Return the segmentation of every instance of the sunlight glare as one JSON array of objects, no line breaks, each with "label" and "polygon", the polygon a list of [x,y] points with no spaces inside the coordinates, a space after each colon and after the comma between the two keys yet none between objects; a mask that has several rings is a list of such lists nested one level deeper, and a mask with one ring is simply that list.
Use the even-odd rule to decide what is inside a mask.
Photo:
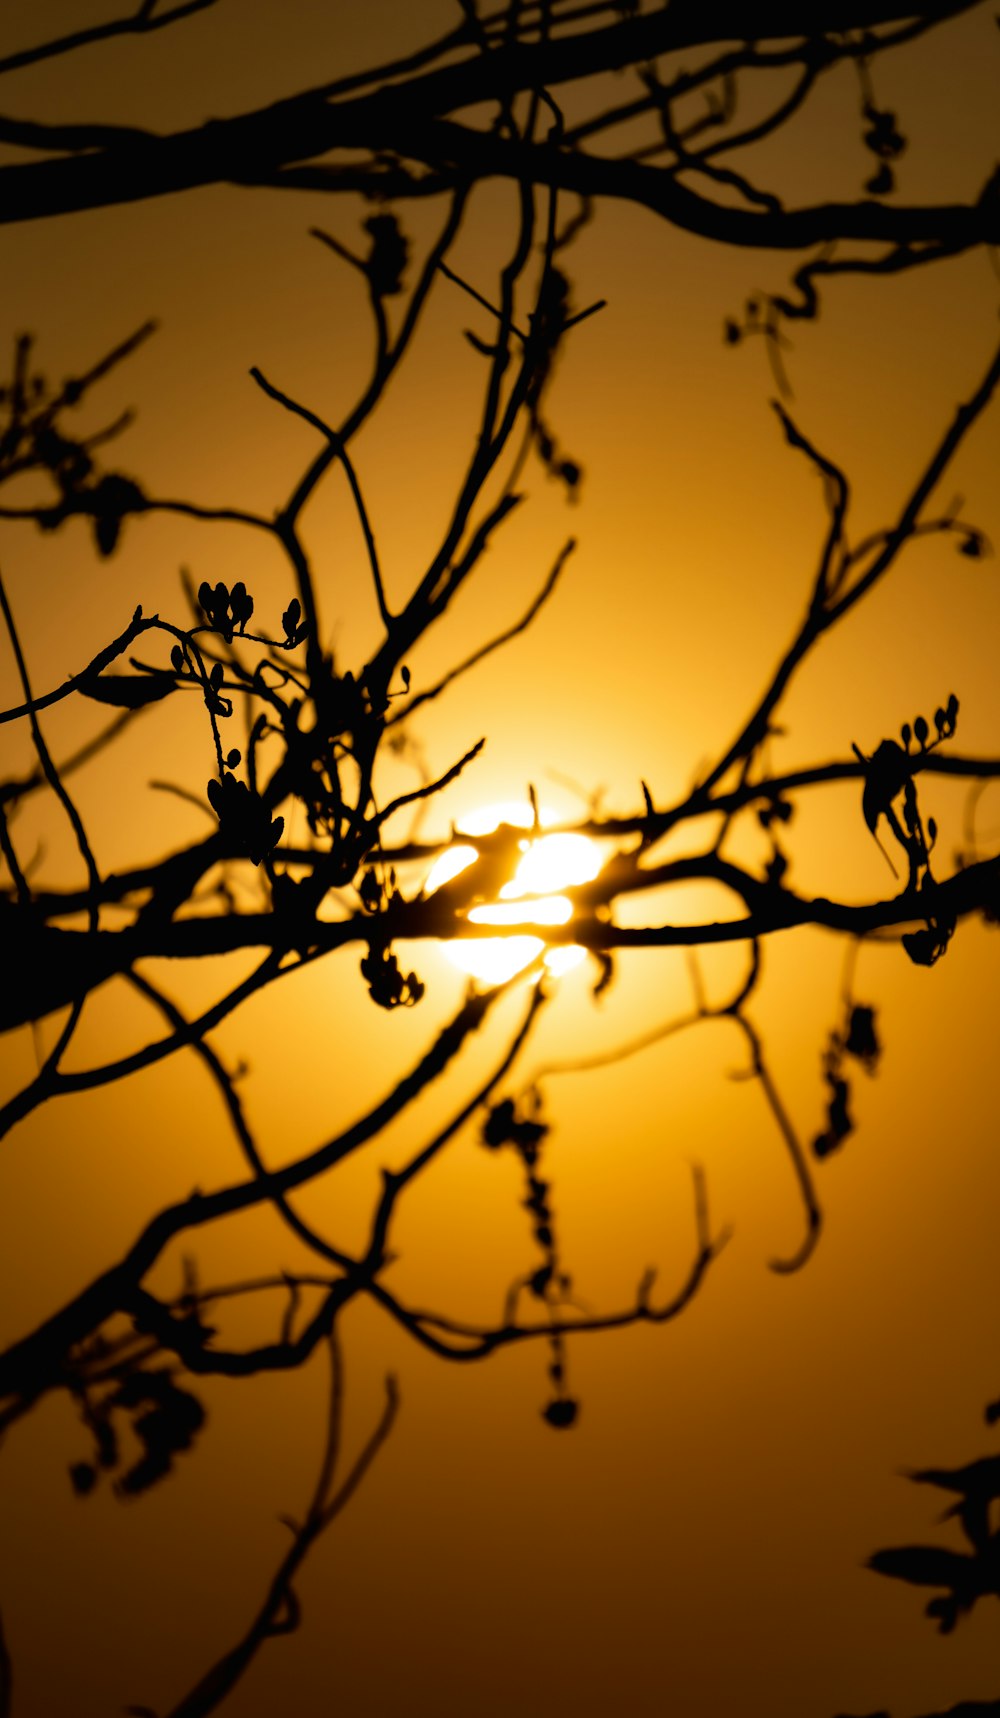
[{"label": "sunlight glare", "polygon": [[[499,901],[474,906],[467,914],[471,923],[514,926],[565,924],[571,919],[571,900],[555,891],[592,880],[601,869],[602,857],[595,842],[579,834],[552,834],[521,842],[522,856],[513,877],[500,889]],[[541,939],[526,934],[474,940],[454,939],[444,944],[444,951],[451,964],[481,982],[492,985],[502,983],[534,962],[545,947]],[[535,819],[530,804],[506,801],[471,812],[462,819],[462,831],[473,836],[491,833],[503,822],[530,830]],[[462,873],[476,858],[476,849],[461,843],[439,856],[427,877],[423,890],[428,896]],[[586,951],[578,944],[550,948],[544,954],[545,969],[554,976],[562,976],[584,961]],[[541,826],[557,821],[555,814],[544,807],[538,809]]]}]

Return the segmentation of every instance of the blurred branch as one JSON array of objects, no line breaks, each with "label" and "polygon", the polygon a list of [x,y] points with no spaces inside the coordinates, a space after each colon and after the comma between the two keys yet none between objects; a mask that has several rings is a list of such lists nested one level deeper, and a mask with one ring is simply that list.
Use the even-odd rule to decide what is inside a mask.
[{"label": "blurred branch", "polygon": [[335,1330],[328,1339],[332,1377],[327,1436],[317,1481],[301,1526],[285,1518],[293,1541],[271,1580],[265,1599],[245,1634],[168,1713],[165,1718],[202,1718],[216,1710],[246,1673],[259,1651],[270,1640],[296,1631],[302,1614],[293,1583],[311,1549],[349,1502],[391,1432],[400,1403],[394,1377],[386,1379],[386,1402],[381,1418],[342,1483],[336,1487],[342,1421],[343,1365]]},{"label": "blurred branch", "polygon": [[165,28],[215,4],[217,0],[180,0],[171,7],[157,10],[157,0],[141,0],[136,11],[130,16],[69,33],[44,44],[0,58],[0,75],[25,68],[51,58],[59,57],[122,35],[144,35]]},{"label": "blurred branch", "polygon": [[[452,766],[399,793],[384,763],[421,757],[413,715],[530,626],[554,591],[576,539],[567,540],[521,619],[419,675],[419,647],[510,538],[500,530],[527,498],[531,460],[573,500],[585,475],[552,428],[550,388],[570,335],[604,300],[576,305],[565,258],[600,198],[639,203],[679,228],[730,245],[789,252],[789,292],[755,297],[724,338],[762,334],[785,399],[784,323],[817,316],[825,283],[844,274],[883,280],[1000,240],[997,174],[969,202],[889,203],[903,131],[875,99],[870,62],[973,7],[961,0],[907,8],[891,0],[818,0],[808,11],[774,0],[754,10],[752,40],[733,39],[732,8],[684,0],[646,12],[616,0],[527,0],[488,12],[464,0],[460,24],[415,52],[248,112],[161,137],[137,127],[0,118],[0,143],[44,157],[0,167],[0,221],[11,223],[222,183],[362,193],[374,206],[353,238],[313,226],[327,266],[364,294],[371,355],[359,395],[335,414],[293,397],[251,367],[257,387],[321,438],[276,505],[215,507],[152,495],[104,460],[128,413],[81,437],[71,410],[153,331],[145,325],[76,377],[51,386],[22,335],[0,401],[0,484],[16,485],[0,516],[50,532],[87,526],[103,561],[148,513],[245,528],[278,550],[286,589],[266,616],[245,583],[184,579],[186,625],[135,611],[129,625],[82,669],[36,698],[6,589],[0,600],[23,693],[0,723],[26,722],[38,766],[0,783],[0,922],[10,978],[0,999],[0,1029],[69,1010],[37,1075],[0,1108],[0,1134],[48,1101],[107,1086],[191,1048],[216,1089],[246,1166],[242,1179],[168,1203],[109,1267],[0,1356],[0,1433],[54,1389],[67,1390],[95,1444],[96,1460],[70,1469],[81,1496],[120,1460],[115,1423],[129,1420],[144,1454],[115,1484],[128,1496],[164,1477],[205,1420],[189,1381],[288,1372],[329,1347],[331,1389],[324,1451],[310,1501],[250,1626],[172,1710],[175,1718],[214,1712],[270,1640],[299,1626],[295,1581],[308,1552],[351,1497],[392,1427],[398,1400],[391,1380],[382,1417],[343,1478],[340,1313],[360,1295],[436,1356],[464,1364],[526,1341],[548,1349],[546,1423],[568,1429],[579,1411],[566,1379],[570,1346],[580,1335],[672,1321],[693,1301],[730,1234],[711,1227],[704,1171],[692,1168],[694,1247],[675,1293],[654,1301],[655,1270],[645,1270],[628,1305],[595,1312],[575,1301],[545,1149],[545,1080],[618,1062],[710,1021],[732,1021],[790,1162],[803,1209],[804,1238],[773,1270],[798,1270],[818,1242],[823,1217],[814,1166],[853,1132],[848,1074],[874,1071],[880,1047],[874,1006],[853,998],[859,939],[887,932],[918,967],[943,958],[963,918],[1000,921],[1000,855],[983,847],[971,810],[949,873],[920,795],[934,776],[981,784],[1000,777],[1000,758],[950,750],[960,706],[954,692],[865,751],[853,736],[853,755],[774,769],[770,750],[784,694],[824,637],[882,582],[912,540],[932,537],[973,562],[989,553],[987,535],[954,504],[930,513],[931,498],[1000,384],[1000,350],[943,431],[886,525],[854,534],[856,482],[779,403],[783,438],[820,481],[825,511],[818,555],[803,581],[805,611],[761,694],[690,788],[665,805],[641,781],[642,808],[557,826],[602,843],[598,874],[563,889],[566,923],[533,923],[543,890],[510,898],[521,850],[545,835],[533,785],[531,828],[390,843],[386,828],[398,812],[435,803],[485,744],[455,736]],[[470,993],[379,1100],[351,1125],[270,1170],[234,1073],[207,1034],[276,980],[349,945],[360,953],[358,1004],[390,1011],[419,1005],[425,983],[399,963],[404,946],[496,938],[482,911],[503,898],[538,951],[522,978]],[[443,529],[392,606],[352,442],[386,398],[441,275],[488,315],[485,332],[466,330],[480,393]],[[536,1257],[507,1287],[498,1318],[475,1322],[413,1305],[391,1286],[391,1232],[406,1195],[478,1119],[483,1150],[514,1152]],[[203,719],[201,764],[171,789],[213,819],[213,835],[105,875],[64,778],[110,749],[140,709],[183,692]],[[591,953],[598,1001],[615,979],[619,949],[687,949],[693,1006],[595,1053],[545,1059],[514,1098],[502,1089],[550,994],[543,956],[569,944]],[[812,926],[853,942],[834,1022],[820,1055],[827,1121],[808,1146],[750,1006],[760,987],[766,940]],[[844,63],[859,76],[863,145],[878,162],[861,198],[789,207],[758,175],[731,162],[803,109],[824,73]],[[843,814],[879,842],[901,882],[892,897],[855,899],[832,876],[819,895],[791,887],[785,831],[803,794],[849,782],[858,802]],[[323,1265],[311,1274],[263,1270],[242,1282],[203,1291],[187,1259],[180,1294],[156,1292],[149,1275],[175,1240],[234,1216],[269,1209]],[[305,529],[306,510],[338,462],[350,489],[382,629],[368,658],[346,665],[330,645],[327,563]],[[359,1256],[337,1247],[292,1202],[403,1120],[432,1092],[443,1101],[424,1138],[382,1174]],[[944,1626],[996,1585],[975,1484],[957,1470],[923,1470],[914,1478],[958,1492],[971,1554],[902,1547],[875,1555],[872,1568],[947,1591],[934,1612]],[[60,1064],[89,996],[121,977],[165,1022],[134,1051],[67,1072]],[[12,829],[23,797],[46,788],[69,821],[87,875],[84,887],[59,887],[20,857]],[[495,283],[471,285],[453,259],[472,197],[493,177],[513,187]],[[0,73],[178,22],[213,2],[143,3],[130,16],[0,59]],[[253,967],[200,1012],[173,999],[143,965],[166,957],[181,971],[217,955],[254,954]],[[38,713],[82,695],[122,712],[60,765],[46,746]],[[657,899],[654,924],[615,922],[637,896],[695,885],[723,893],[726,916],[674,923]],[[230,1344],[206,1321],[215,1303],[261,1294],[274,1315],[262,1339]],[[461,1093],[443,1085],[479,1028],[504,1020],[500,998],[521,985],[528,993]],[[711,1001],[694,951],[741,942],[747,962],[727,996]],[[447,198],[436,232],[417,255],[387,197]],[[426,876],[431,857],[467,845],[472,861],[439,887]],[[615,157],[595,151],[626,123],[636,145]],[[0,1634],[0,1718],[10,1707],[10,1663]]]}]

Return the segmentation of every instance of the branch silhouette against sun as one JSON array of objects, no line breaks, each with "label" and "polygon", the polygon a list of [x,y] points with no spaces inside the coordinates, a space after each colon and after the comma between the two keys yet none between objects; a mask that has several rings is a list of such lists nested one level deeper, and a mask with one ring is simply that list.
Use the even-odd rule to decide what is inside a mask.
[{"label": "branch silhouette against sun", "polygon": [[[786,334],[844,274],[887,277],[1000,242],[1000,189],[993,169],[964,204],[909,206],[892,201],[905,135],[875,94],[882,57],[972,6],[827,3],[755,7],[753,40],[732,41],[729,9],[712,4],[542,3],[485,10],[465,0],[457,27],[418,52],[257,109],[166,136],[100,121],[67,125],[0,117],[0,139],[29,157],[0,167],[0,219],[11,224],[216,184],[369,198],[360,233],[315,228],[314,265],[366,299],[371,325],[371,374],[354,403],[296,398],[280,375],[249,368],[264,434],[310,433],[314,448],[288,489],[250,507],[158,494],[126,471],[128,415],[81,434],[77,414],[156,332],[150,321],[61,384],[44,372],[44,339],[18,335],[0,401],[0,520],[71,535],[81,554],[107,559],[151,516],[246,532],[281,556],[286,595],[271,613],[245,581],[182,581],[170,614],[123,606],[117,635],[91,658],[44,677],[2,575],[0,604],[21,691],[0,721],[30,733],[36,763],[0,783],[1,1028],[54,1023],[55,1038],[34,1074],[0,1106],[0,1138],[31,1115],[190,1051],[218,1093],[243,1164],[239,1176],[156,1211],[114,1261],[0,1355],[0,1435],[53,1393],[69,1393],[93,1448],[68,1464],[81,1498],[107,1478],[128,1498],[160,1483],[203,1433],[197,1380],[293,1371],[327,1349],[332,1375],[327,1441],[313,1495],[248,1630],[170,1710],[187,1718],[218,1708],[268,1641],[299,1626],[295,1580],[308,1554],[345,1507],[393,1426],[399,1397],[390,1379],[381,1416],[343,1478],[341,1315],[366,1299],[425,1350],[459,1365],[523,1344],[545,1354],[544,1420],[567,1430],[581,1411],[571,1380],[572,1346],[586,1335],[674,1320],[699,1294],[729,1235],[710,1218],[708,1175],[692,1166],[692,1239],[684,1260],[638,1264],[631,1300],[595,1311],[577,1301],[548,1156],[547,1085],[716,1022],[735,1037],[744,1078],[783,1146],[802,1216],[771,1270],[798,1271],[821,1239],[821,1168],[854,1131],[853,1074],[874,1071],[880,1051],[875,1004],[856,998],[856,966],[866,938],[897,943],[899,961],[935,966],[969,918],[1000,919],[1000,861],[970,813],[957,858],[947,863],[926,791],[939,776],[979,790],[1000,775],[1000,757],[960,749],[960,690],[943,683],[933,712],[900,711],[896,733],[845,734],[842,755],[774,771],[769,752],[796,676],[924,539],[974,562],[990,553],[984,530],[941,496],[957,455],[996,404],[1000,350],[987,350],[880,529],[860,524],[853,477],[791,406]],[[412,659],[504,544],[504,526],[525,504],[532,461],[573,502],[586,478],[550,403],[556,365],[572,365],[603,302],[576,302],[572,243],[607,199],[636,202],[667,222],[720,243],[789,253],[790,293],[752,296],[722,339],[763,336],[779,393],[771,429],[817,477],[817,555],[802,575],[801,613],[784,621],[759,695],[681,797],[666,803],[639,781],[633,811],[550,823],[529,783],[527,815],[425,841],[414,820],[476,761],[489,736],[471,731],[409,791],[388,793],[386,765],[414,746],[414,717],[497,650],[513,651],[538,614],[572,587],[574,536],[553,544],[530,604],[424,682]],[[482,973],[405,1073],[349,1126],[272,1169],[212,1032],[251,999],[340,950],[355,966],[359,1007],[418,1009],[425,996],[419,946],[431,940],[476,956],[504,935],[524,941],[524,960],[498,978]],[[400,599],[382,564],[358,440],[420,338],[431,297],[474,322],[464,333],[482,373],[476,420],[436,546]],[[393,1229],[410,1192],[459,1136],[475,1128],[486,1158],[513,1153],[528,1221],[525,1270],[498,1287],[493,1320],[411,1302],[391,1279]],[[134,867],[108,870],[70,784],[160,706],[181,699],[198,708],[203,748],[160,785],[201,808],[209,832]],[[693,1004],[596,1056],[522,1069],[569,952],[591,966],[595,1006],[617,977],[620,950],[688,950]],[[770,943],[812,928],[833,932],[845,946],[844,988],[820,1061],[816,1114],[803,1126],[782,1091],[757,1013]],[[867,176],[859,201],[791,207],[732,163],[798,113],[830,69],[856,68]],[[971,1553],[920,1548],[876,1553],[872,1569],[948,1591],[928,1608],[943,1628],[1000,1585],[988,1507],[1000,1492],[995,1459],[911,1476],[954,1493]],[[363,1248],[340,1248],[294,1202],[375,1143],[447,1075],[466,1089],[446,1120],[382,1177]],[[889,862],[882,896],[848,901],[833,868],[821,894],[793,888],[788,829],[802,800],[854,782],[856,813]],[[321,488],[343,480],[364,552],[379,642],[350,667],[328,648],[334,581],[310,548],[304,517]],[[314,1258],[312,1270],[286,1273],[269,1257],[255,1276],[205,1289],[190,1257],[173,1298],[148,1286],[153,1268],[203,1230],[255,1209],[270,1210]],[[129,986],[149,1027],[141,1047],[103,1062],[67,1066],[91,997],[109,983]],[[0,75],[189,21],[214,2],[143,3],[132,15],[0,58]],[[453,255],[473,197],[492,178],[507,181],[513,217],[496,280],[465,279]],[[84,882],[41,881],[18,827],[24,806],[50,794],[71,832]],[[195,1012],[146,968],[166,956],[177,975],[234,952],[253,956],[252,968]],[[111,712],[99,735],[61,759],[45,737],[48,712],[82,698]],[[695,883],[723,892],[727,914],[695,923],[663,914],[664,895]],[[697,952],[735,943],[747,964],[730,994],[710,1001]],[[264,1307],[259,1341],[228,1345],[209,1321],[229,1301]],[[531,865],[556,840],[590,843],[591,867],[562,881]],[[436,236],[416,246],[398,209],[415,198],[435,203]],[[733,855],[734,836],[751,826],[768,851],[759,865]],[[11,1710],[12,1669],[0,1633],[0,1716]],[[488,1073],[469,1076],[469,1050],[481,1035],[492,1044]],[[592,97],[590,117],[565,119],[568,95]]]}]

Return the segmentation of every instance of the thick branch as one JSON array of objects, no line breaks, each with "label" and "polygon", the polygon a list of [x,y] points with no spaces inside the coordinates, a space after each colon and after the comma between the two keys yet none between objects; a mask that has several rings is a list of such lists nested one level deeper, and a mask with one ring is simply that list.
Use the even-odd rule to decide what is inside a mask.
[{"label": "thick branch", "polygon": [[[144,199],[207,184],[265,182],[283,167],[300,167],[336,149],[392,150],[436,168],[447,165],[451,182],[491,174],[645,203],[681,226],[735,244],[803,249],[838,237],[871,238],[907,243],[947,237],[968,245],[1000,234],[997,211],[972,208],[891,209],[876,203],[829,205],[784,215],[718,208],[678,184],[670,173],[630,162],[613,162],[446,123],[440,117],[482,102],[510,102],[514,95],[649,61],[659,55],[733,38],[732,9],[725,5],[690,0],[596,30],[534,43],[514,43],[335,103],[316,90],[253,112],[174,134],[45,161],[0,169],[0,221],[13,222]],[[817,0],[808,11],[809,34],[868,28],[913,15],[913,9],[890,0]],[[754,40],[802,35],[802,7],[786,0],[753,9]],[[38,147],[74,150],[80,139],[56,126],[38,129]],[[921,10],[925,17],[942,20],[968,9],[973,0],[939,0]]]}]

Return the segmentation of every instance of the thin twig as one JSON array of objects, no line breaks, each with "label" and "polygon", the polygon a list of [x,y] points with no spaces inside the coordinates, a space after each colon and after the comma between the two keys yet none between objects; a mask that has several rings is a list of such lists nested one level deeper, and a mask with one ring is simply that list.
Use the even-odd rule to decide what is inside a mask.
[{"label": "thin twig", "polygon": [[560,551],[543,586],[518,622],[479,648],[429,688],[415,695],[386,724],[388,728],[408,719],[416,708],[435,699],[459,678],[499,648],[524,632],[531,624],[554,590],[567,559],[576,547],[576,540],[570,538]]},{"label": "thin twig", "polygon": [[398,1411],[399,1399],[394,1378],[386,1379],[386,1403],[381,1418],[341,1486],[330,1496],[336,1473],[342,1418],[342,1361],[335,1329],[328,1338],[331,1358],[331,1394],[326,1441],[314,1493],[301,1528],[286,1520],[293,1533],[293,1542],[271,1580],[266,1597],[246,1633],[167,1714],[165,1718],[203,1718],[217,1710],[251,1666],[259,1651],[268,1641],[298,1629],[301,1613],[293,1582],[313,1545],[345,1508],[389,1436]]}]

